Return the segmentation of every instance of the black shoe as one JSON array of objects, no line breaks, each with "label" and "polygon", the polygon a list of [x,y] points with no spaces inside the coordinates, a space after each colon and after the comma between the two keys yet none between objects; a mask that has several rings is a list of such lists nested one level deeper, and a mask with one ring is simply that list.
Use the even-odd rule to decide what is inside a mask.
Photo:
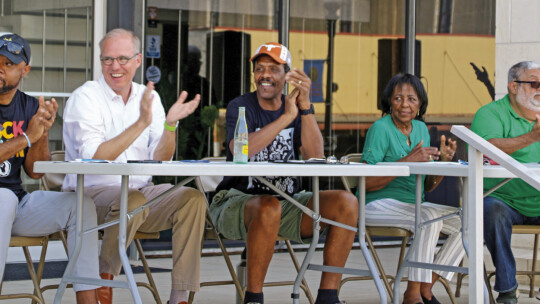
[{"label": "black shoe", "polygon": [[431,300],[429,300],[423,296],[422,295],[423,304],[441,304],[436,298],[433,294]]},{"label": "black shoe", "polygon": [[496,303],[509,304],[517,304],[518,302],[519,292],[517,288],[517,287],[513,290],[508,292],[500,293],[499,294],[496,300]]}]

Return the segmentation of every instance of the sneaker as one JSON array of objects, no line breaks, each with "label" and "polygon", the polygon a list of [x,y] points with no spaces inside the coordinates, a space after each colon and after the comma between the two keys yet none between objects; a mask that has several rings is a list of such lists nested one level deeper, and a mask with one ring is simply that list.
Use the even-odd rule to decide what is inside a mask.
[{"label": "sneaker", "polygon": [[519,291],[517,287],[513,290],[508,292],[500,293],[499,294],[496,300],[496,303],[509,304],[516,304],[518,303]]}]

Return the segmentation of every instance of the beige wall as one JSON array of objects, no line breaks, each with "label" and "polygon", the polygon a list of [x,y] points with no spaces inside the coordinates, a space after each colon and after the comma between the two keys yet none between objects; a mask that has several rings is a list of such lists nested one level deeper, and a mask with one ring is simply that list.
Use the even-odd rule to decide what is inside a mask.
[{"label": "beige wall", "polygon": [[495,82],[496,98],[500,98],[507,93],[507,77],[508,69],[514,64],[520,61],[529,60],[540,62],[540,31],[536,30],[540,27],[540,18],[537,17],[540,10],[540,1],[536,0],[496,0],[496,46],[495,59],[496,57]]}]

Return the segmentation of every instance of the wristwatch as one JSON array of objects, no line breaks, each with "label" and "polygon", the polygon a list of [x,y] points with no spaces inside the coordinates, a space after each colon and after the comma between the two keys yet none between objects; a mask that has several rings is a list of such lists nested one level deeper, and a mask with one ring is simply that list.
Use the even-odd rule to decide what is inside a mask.
[{"label": "wristwatch", "polygon": [[315,114],[314,108],[312,103],[311,105],[310,103],[310,108],[306,110],[300,110],[300,114],[303,115]]}]

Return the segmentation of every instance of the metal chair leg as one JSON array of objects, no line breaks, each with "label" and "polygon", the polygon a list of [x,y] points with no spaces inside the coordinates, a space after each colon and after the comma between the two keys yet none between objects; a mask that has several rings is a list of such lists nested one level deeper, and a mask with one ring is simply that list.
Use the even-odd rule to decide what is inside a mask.
[{"label": "metal chair leg", "polygon": [[146,257],[145,257],[143,249],[139,240],[135,238],[134,242],[139,253],[139,256],[143,265],[144,270],[146,274],[149,284],[144,283],[140,282],[137,282],[137,286],[140,286],[145,287],[150,290],[157,304],[162,304],[161,300],[158,293],[156,284],[150,271],[149,265],[148,265]]},{"label": "metal chair leg", "polygon": [[[294,250],[289,240],[285,240],[285,242],[294,265],[298,273],[300,270],[300,266],[294,252]],[[302,279],[302,285],[305,287],[302,287],[310,304],[314,304],[314,300],[305,278]]]},{"label": "metal chair leg", "polygon": [[452,304],[457,304],[456,298],[455,298],[449,283],[448,280],[445,279],[441,277],[439,277],[438,280],[444,287],[450,298]]},{"label": "metal chair leg", "polygon": [[534,241],[533,255],[532,266],[532,272],[530,276],[530,285],[529,296],[530,298],[534,297],[535,289],[535,276],[537,261],[538,252],[539,234],[535,234]]},{"label": "metal chair leg", "polygon": [[[463,273],[458,273],[457,276],[456,289],[455,293],[455,297],[460,297],[460,291],[462,283],[462,282],[464,275]],[[463,267],[463,261],[462,259],[459,266],[462,267]]]},{"label": "metal chair leg", "polygon": [[[33,283],[34,287],[34,297],[37,297],[37,302],[42,303],[44,303],[43,295],[42,294],[40,288],[38,279],[32,262],[31,256],[29,252],[28,247],[24,246],[23,249],[31,279]],[[36,300],[36,299],[33,298],[33,300]]]},{"label": "metal chair leg", "polygon": [[367,231],[366,232],[366,240],[369,246],[369,248],[372,254],[372,256],[375,262],[381,277],[386,288],[389,296],[390,302],[393,302],[393,290],[390,284],[388,279],[388,275],[386,273],[378,255],[375,250],[375,248],[371,239],[371,237]]},{"label": "metal chair leg", "polygon": [[[41,295],[42,300],[43,296],[40,288],[39,287],[40,286],[43,273],[44,269],[45,261],[46,254],[48,246],[48,241],[42,245],[41,255],[40,253],[40,259],[38,267],[37,278],[38,285],[39,290],[39,294],[36,292],[33,294],[37,296]],[[37,303],[34,301],[32,301],[32,304]]]}]

